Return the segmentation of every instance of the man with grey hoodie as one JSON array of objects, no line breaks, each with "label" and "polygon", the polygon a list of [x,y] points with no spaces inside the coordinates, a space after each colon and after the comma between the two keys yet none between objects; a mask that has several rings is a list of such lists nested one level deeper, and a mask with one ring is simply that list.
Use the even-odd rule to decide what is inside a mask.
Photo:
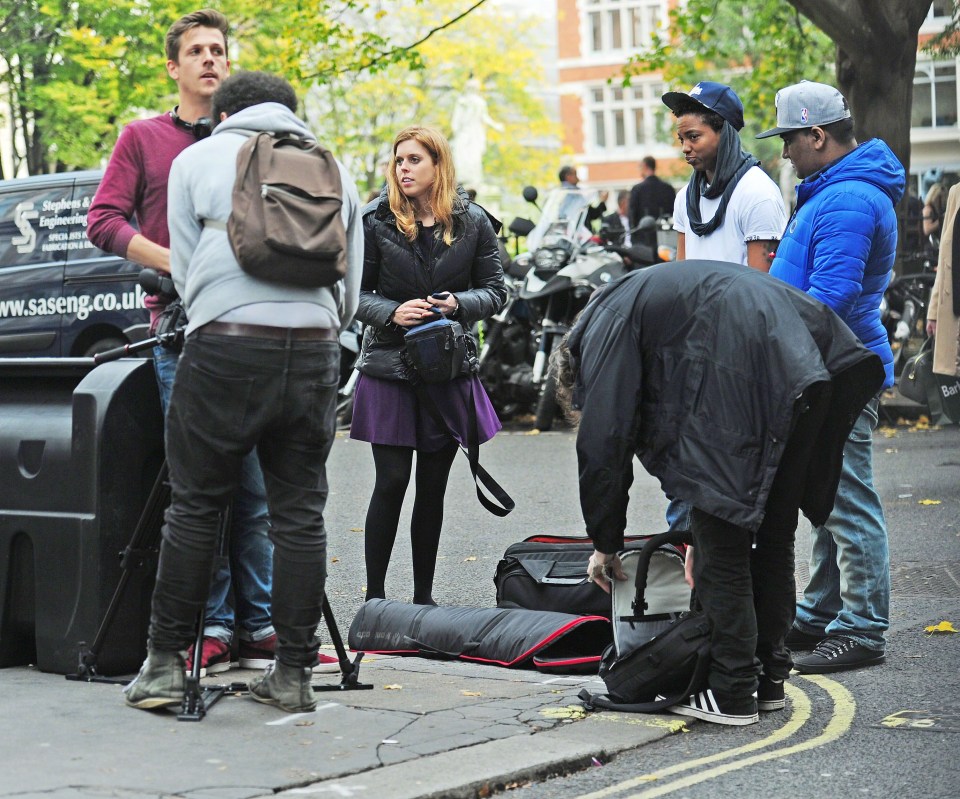
[{"label": "man with grey hoodie", "polygon": [[125,690],[127,705],[146,710],[181,704],[185,686],[183,650],[192,642],[197,615],[204,608],[220,520],[238,483],[242,458],[256,447],[263,471],[271,513],[271,538],[274,545],[273,622],[277,635],[276,660],[250,684],[251,697],[295,713],[316,708],[310,681],[319,646],[314,633],[322,617],[326,552],[323,512],[328,491],[324,465],[335,435],[335,408],[339,366],[338,332],[351,322],[358,302],[363,250],[359,197],[353,180],[339,163],[343,188],[342,216],[347,235],[347,273],[345,279],[328,288],[303,288],[260,280],[245,273],[236,260],[222,222],[230,216],[238,150],[249,137],[263,131],[315,138],[296,115],[297,101],[293,88],[284,79],[261,72],[243,72],[224,81],[213,97],[214,134],[178,155],[170,172],[168,199],[171,273],[190,320],[168,411],[166,441],[171,490],[152,605],[147,657],[138,676]]}]

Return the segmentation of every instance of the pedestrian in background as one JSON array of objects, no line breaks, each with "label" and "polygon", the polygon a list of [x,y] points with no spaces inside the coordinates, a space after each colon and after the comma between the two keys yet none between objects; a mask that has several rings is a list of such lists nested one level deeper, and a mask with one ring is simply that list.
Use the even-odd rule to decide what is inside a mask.
[{"label": "pedestrian in background", "polygon": [[[804,81],[781,89],[776,95],[777,126],[758,135],[758,139],[779,135],[783,141],[783,158],[791,161],[801,181],[797,187],[797,203],[769,273],[802,290],[832,308],[862,342],[882,359],[887,374],[882,388],[893,386],[893,354],[878,310],[898,251],[896,207],[905,190],[905,170],[887,144],[876,138],[859,145],[854,135],[854,124],[847,101],[837,89],[826,84]],[[794,650],[812,649],[811,653],[795,659],[794,666],[800,673],[826,673],[882,663],[885,657],[885,633],[889,626],[890,577],[887,529],[881,502],[873,483],[872,433],[878,422],[879,394],[861,410],[844,448],[844,463],[834,509],[825,523],[814,526],[809,580],[797,605],[796,623],[786,642]]]},{"label": "pedestrian in background", "polygon": [[709,685],[669,711],[728,726],[757,723],[759,710],[782,710],[791,660],[783,642],[795,614],[794,539],[799,510],[819,523],[829,514],[840,473],[843,443],[855,414],[884,378],[881,364],[828,308],[793,289],[741,264],[688,260],[633,272],[596,293],[558,352],[559,382],[580,410],[577,449],[581,506],[587,533],[596,547],[588,566],[590,579],[609,591],[609,577],[625,579],[617,552],[622,549],[634,456],[672,494],[692,504],[692,579],[711,627]]},{"label": "pedestrian in background", "polygon": [[[170,167],[175,157],[189,146],[211,134],[213,124],[211,107],[213,94],[229,74],[228,21],[219,11],[205,9],[182,16],[166,33],[167,74],[177,83],[179,104],[170,112],[128,124],[120,135],[90,209],[88,236],[97,247],[164,273],[170,273],[167,192]],[[268,536],[270,523],[263,474],[254,452],[244,460],[242,479],[233,505],[225,555],[217,558],[206,609],[200,663],[200,676],[225,672],[232,667],[232,641],[239,625],[239,665],[244,668],[262,668],[272,662],[276,639],[270,608],[273,548]],[[159,345],[152,351],[162,410],[167,413],[180,353]],[[153,325],[168,301],[156,295],[147,298]],[[319,653],[316,671],[339,671],[337,659]],[[193,645],[188,654],[188,667],[192,665]],[[234,604],[229,601],[232,587]]]},{"label": "pedestrian in background", "polygon": [[469,199],[465,190],[457,185],[449,143],[434,128],[414,126],[400,131],[393,142],[394,167],[379,198],[363,210],[365,252],[358,318],[366,326],[360,357],[350,438],[371,443],[376,476],[365,525],[366,599],[385,598],[385,580],[416,452],[415,496],[411,524],[414,604],[434,604],[433,583],[444,509],[444,497],[449,473],[459,444],[466,444],[469,404],[474,404],[481,444],[500,430],[500,422],[476,374],[424,386],[448,426],[458,434],[458,441],[434,421],[411,382],[415,377],[403,358],[404,331],[437,318],[434,307],[466,328],[500,310],[507,298],[496,233],[500,224]]},{"label": "pedestrian in background", "polygon": [[[629,197],[629,227],[636,228],[643,217],[651,216],[657,219],[666,216],[672,215],[676,191],[672,187],[656,175],[656,160],[650,155],[644,157],[640,163],[641,181],[632,187]],[[658,243],[656,229],[648,231],[638,231],[634,236],[639,243],[656,248]]]},{"label": "pedestrian in background", "polygon": [[606,230],[611,241],[627,247],[631,246],[632,236],[630,228],[629,210],[630,192],[622,190],[617,193],[617,209],[602,218],[601,230]]},{"label": "pedestrian in background", "polygon": [[936,276],[929,303],[926,329],[928,336],[935,336],[933,371],[942,375],[960,377],[960,269],[954,269],[955,262],[960,260],[960,232],[957,228],[960,223],[960,183],[950,188],[944,219],[943,233],[940,240],[939,258]]},{"label": "pedestrian in background", "polygon": [[231,214],[238,152],[259,131],[316,140],[295,113],[298,103],[293,87],[284,79],[261,72],[245,71],[224,81],[213,98],[213,112],[218,124],[210,138],[184,151],[173,161],[169,182],[169,223],[171,235],[171,273],[190,319],[168,411],[166,437],[172,501],[165,517],[157,577],[152,601],[147,658],[137,678],[125,690],[127,704],[143,710],[180,704],[185,688],[183,652],[193,638],[197,614],[204,608],[221,520],[242,478],[243,460],[255,451],[262,469],[272,512],[270,534],[273,546],[272,616],[276,631],[276,650],[263,675],[249,683],[251,697],[290,712],[312,711],[317,704],[310,683],[318,654],[316,629],[321,620],[326,570],[326,536],[323,513],[328,492],[325,463],[335,437],[337,391],[340,359],[338,333],[350,323],[357,304],[362,258],[361,208],[353,180],[340,163],[346,278],[329,287],[307,288],[250,276],[237,262],[225,226]]}]

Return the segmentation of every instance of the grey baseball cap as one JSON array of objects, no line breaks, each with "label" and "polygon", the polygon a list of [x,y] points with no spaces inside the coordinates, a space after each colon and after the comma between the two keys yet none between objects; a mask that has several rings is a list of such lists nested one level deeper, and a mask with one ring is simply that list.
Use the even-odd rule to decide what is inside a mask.
[{"label": "grey baseball cap", "polygon": [[790,131],[825,125],[850,117],[851,113],[847,101],[837,88],[825,84],[808,81],[802,81],[778,91],[776,97],[777,127],[758,134],[755,138],[760,139],[782,134]]}]

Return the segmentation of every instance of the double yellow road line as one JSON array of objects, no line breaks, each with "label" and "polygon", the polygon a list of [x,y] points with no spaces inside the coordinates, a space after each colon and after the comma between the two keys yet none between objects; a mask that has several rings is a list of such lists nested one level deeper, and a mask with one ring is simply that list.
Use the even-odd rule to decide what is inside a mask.
[{"label": "double yellow road line", "polygon": [[[816,685],[828,694],[833,701],[833,714],[820,734],[802,742],[790,744],[788,740],[800,732],[811,718],[811,701],[803,690],[788,682],[784,687],[791,700],[792,713],[786,723],[768,736],[746,745],[694,760],[687,761],[627,780],[597,791],[581,795],[576,799],[604,799],[643,786],[649,786],[645,789],[620,799],[650,799],[668,794],[756,764],[786,757],[834,742],[849,730],[855,714],[856,706],[853,696],[839,683],[820,675],[795,675]],[[664,782],[668,778],[696,770],[696,772]],[[779,744],[787,744],[778,748],[761,752]],[[717,763],[712,768],[698,769]]]}]

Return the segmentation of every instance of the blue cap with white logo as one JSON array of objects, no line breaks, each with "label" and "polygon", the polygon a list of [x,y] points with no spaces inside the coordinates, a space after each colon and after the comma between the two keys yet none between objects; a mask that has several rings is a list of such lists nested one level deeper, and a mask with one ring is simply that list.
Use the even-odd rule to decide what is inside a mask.
[{"label": "blue cap with white logo", "polygon": [[716,113],[729,123],[738,131],[744,127],[743,105],[736,93],[728,86],[719,83],[707,81],[701,81],[687,93],[681,92],[667,92],[662,97],[662,102],[676,114],[677,107],[681,107],[682,101],[691,100]]}]

